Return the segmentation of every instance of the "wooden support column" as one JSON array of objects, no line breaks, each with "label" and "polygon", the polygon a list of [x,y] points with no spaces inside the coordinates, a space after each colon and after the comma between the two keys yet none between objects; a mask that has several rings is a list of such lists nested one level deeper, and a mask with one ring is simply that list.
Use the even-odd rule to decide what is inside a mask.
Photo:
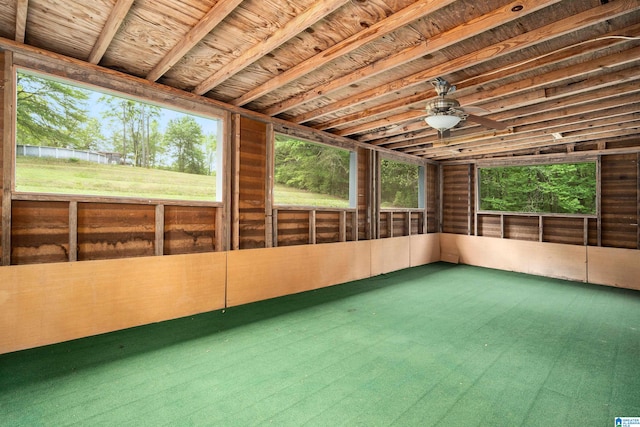
[{"label": "wooden support column", "polygon": [[443,224],[444,220],[443,215],[444,208],[443,203],[444,205],[443,188],[444,187],[443,180],[443,168],[441,164],[437,165],[438,171],[437,175],[438,177],[438,189],[437,200],[438,210],[437,214],[438,220],[438,226],[437,228],[438,232],[443,232]]},{"label": "wooden support column", "polygon": [[239,202],[239,185],[240,159],[241,123],[240,114],[233,114],[232,126],[233,132],[232,142],[230,151],[231,151],[231,231],[231,242],[230,249],[237,250],[240,248],[240,242],[239,229],[240,225]]},{"label": "wooden support column", "polygon": [[407,232],[406,235],[409,236],[411,235],[411,218],[412,212],[407,210],[405,220],[405,224]]},{"label": "wooden support column", "polygon": [[78,213],[78,206],[77,201],[70,201],[69,206],[69,252],[68,259],[70,262],[77,261],[77,235]]},{"label": "wooden support column", "polygon": [[637,214],[636,218],[637,236],[637,248],[640,249],[640,153],[637,153],[636,156],[637,178],[637,185],[636,189],[637,199]]},{"label": "wooden support column", "polygon": [[266,166],[265,189],[265,247],[273,247],[273,220],[272,216],[273,208],[273,197],[274,175],[275,136],[273,124],[269,123],[266,128]]},{"label": "wooden support column", "polygon": [[345,242],[346,240],[346,216],[347,212],[345,211],[340,211],[339,216],[339,241],[341,242]]},{"label": "wooden support column", "polygon": [[473,213],[472,204],[472,188],[473,176],[474,164],[469,164],[468,169],[468,175],[467,190],[468,194],[467,199],[467,234],[472,236],[472,211]]},{"label": "wooden support column", "polygon": [[11,213],[12,205],[11,200],[13,185],[13,179],[15,135],[14,117],[15,103],[15,78],[13,68],[13,54],[9,51],[0,52],[0,90],[2,93],[2,111],[0,116],[2,132],[2,143],[0,146],[1,173],[0,171],[0,186],[2,190],[1,201],[1,239],[0,244],[2,248],[1,259],[0,265],[10,265],[11,261]]},{"label": "wooden support column", "polygon": [[584,245],[587,246],[588,246],[588,235],[589,227],[588,225],[589,219],[585,217],[584,220],[583,227]]},{"label": "wooden support column", "polygon": [[155,206],[155,256],[162,256],[164,253],[164,205],[160,204]]},{"label": "wooden support column", "polygon": [[602,246],[602,208],[601,204],[602,196],[601,198],[602,184],[602,155],[598,155],[596,163],[596,199],[597,221],[596,227],[597,229],[597,246]]},{"label": "wooden support column", "polygon": [[316,244],[316,210],[310,210],[309,213],[309,244]]},{"label": "wooden support column", "polygon": [[272,214],[272,226],[273,234],[272,243],[273,247],[277,247],[278,245],[278,211],[277,209],[273,209]]},{"label": "wooden support column", "polygon": [[387,213],[387,222],[388,232],[387,236],[390,237],[394,237],[394,223],[393,212],[391,211]]},{"label": "wooden support column", "polygon": [[539,242],[543,242],[543,235],[544,237],[543,230],[544,232],[543,228],[544,224],[542,223],[544,222],[543,217],[541,214],[539,217]]}]

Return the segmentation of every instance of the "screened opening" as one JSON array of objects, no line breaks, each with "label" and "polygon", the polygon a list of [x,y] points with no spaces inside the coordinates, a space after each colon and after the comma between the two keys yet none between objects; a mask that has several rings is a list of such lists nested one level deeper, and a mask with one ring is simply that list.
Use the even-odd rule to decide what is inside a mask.
[{"label": "screened opening", "polygon": [[593,161],[583,163],[574,163],[526,166],[490,167],[479,169],[479,209],[483,211],[493,211],[534,213],[596,214],[596,165]]},{"label": "screened opening", "polygon": [[17,71],[16,156],[15,190],[19,192],[169,199],[192,201],[221,201],[221,161],[222,121],[218,118],[198,116],[120,95],[87,88],[56,78],[52,78],[25,71]]},{"label": "screened opening", "polygon": [[355,153],[349,150],[301,140],[284,135],[277,134],[275,138],[274,157],[274,203],[280,205],[288,205],[347,208],[355,206],[355,188],[356,172]]},{"label": "screened opening", "polygon": [[420,208],[424,206],[422,198],[424,182],[422,178],[424,174],[423,167],[416,165],[382,158],[380,168],[381,208]]}]

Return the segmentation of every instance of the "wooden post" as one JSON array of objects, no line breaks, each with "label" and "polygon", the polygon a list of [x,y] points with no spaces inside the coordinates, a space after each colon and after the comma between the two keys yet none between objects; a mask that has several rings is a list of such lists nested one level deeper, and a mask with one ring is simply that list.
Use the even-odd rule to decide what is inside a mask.
[{"label": "wooden post", "polygon": [[601,198],[602,184],[602,155],[598,155],[596,163],[596,199],[597,221],[596,227],[597,229],[597,246],[602,246],[602,209],[601,204],[602,196]]},{"label": "wooden post", "polygon": [[273,236],[272,241],[273,247],[277,247],[278,245],[278,211],[277,209],[273,209],[272,214],[272,218]]},{"label": "wooden post", "polygon": [[406,225],[407,234],[405,235],[410,236],[411,234],[411,217],[412,213],[411,211],[407,211],[406,214],[406,218],[405,227]]},{"label": "wooden post", "polygon": [[70,201],[69,206],[69,210],[68,214],[69,218],[69,250],[68,259],[70,262],[77,261],[77,234],[78,210],[77,201]]},{"label": "wooden post", "polygon": [[164,205],[160,204],[155,206],[155,256],[162,256],[164,253]]},{"label": "wooden post", "polygon": [[240,114],[233,114],[233,134],[231,152],[231,186],[232,190],[231,201],[231,250],[239,250],[240,246],[239,237],[240,218],[239,209],[239,185],[240,163],[241,126],[241,119]]},{"label": "wooden post", "polygon": [[309,211],[309,244],[316,244],[316,210],[315,209]]},{"label": "wooden post", "polygon": [[346,216],[347,212],[343,210],[339,212],[339,241],[341,242],[345,242],[346,240]]},{"label": "wooden post", "polygon": [[0,244],[2,248],[1,260],[0,265],[10,265],[11,261],[11,212],[12,206],[11,199],[14,186],[13,180],[15,136],[15,79],[13,67],[13,55],[11,51],[0,52],[1,77],[0,82],[3,88],[2,104],[2,113],[1,117],[3,130],[2,135],[1,155],[2,163],[2,176],[0,176],[2,191],[2,211],[1,228],[2,232]]},{"label": "wooden post", "polygon": [[273,208],[273,197],[274,175],[274,162],[275,136],[273,124],[269,123],[266,128],[266,168],[265,191],[265,248],[273,247],[273,220],[272,216]]},{"label": "wooden post", "polygon": [[637,178],[637,186],[636,190],[637,198],[637,214],[636,218],[637,236],[637,248],[640,249],[640,153],[636,154]]}]

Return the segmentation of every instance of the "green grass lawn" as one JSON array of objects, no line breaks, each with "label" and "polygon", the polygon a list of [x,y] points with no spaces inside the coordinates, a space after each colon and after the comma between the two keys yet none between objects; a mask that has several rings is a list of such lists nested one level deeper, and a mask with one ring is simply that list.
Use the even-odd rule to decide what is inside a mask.
[{"label": "green grass lawn", "polygon": [[[199,201],[216,201],[216,177],[120,165],[106,165],[86,161],[18,156],[16,160],[16,191],[23,192],[128,197]],[[274,189],[274,199],[277,204],[344,208],[349,206],[349,201],[330,196],[284,186],[276,185]]]}]

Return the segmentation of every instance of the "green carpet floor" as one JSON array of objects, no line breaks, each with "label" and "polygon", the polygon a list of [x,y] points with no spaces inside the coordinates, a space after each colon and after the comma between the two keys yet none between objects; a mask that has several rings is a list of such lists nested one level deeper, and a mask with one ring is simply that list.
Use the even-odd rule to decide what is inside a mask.
[{"label": "green carpet floor", "polygon": [[338,426],[612,426],[615,416],[640,416],[640,293],[461,265],[438,263],[315,291],[229,309],[0,356],[0,425],[166,426],[199,425],[242,426]]}]

